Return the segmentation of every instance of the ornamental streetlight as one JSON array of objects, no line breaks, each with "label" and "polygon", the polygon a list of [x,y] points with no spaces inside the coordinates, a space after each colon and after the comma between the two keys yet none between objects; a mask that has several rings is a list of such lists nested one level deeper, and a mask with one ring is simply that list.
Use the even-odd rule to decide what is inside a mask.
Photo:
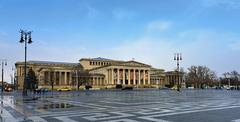
[{"label": "ornamental streetlight", "polygon": [[27,58],[27,44],[31,44],[32,42],[32,40],[31,35],[32,31],[20,30],[21,36],[21,38],[19,42],[22,43],[26,44],[25,45],[25,55],[24,70],[24,77],[23,92],[23,96],[27,96],[27,88],[26,88],[28,83],[27,82],[26,76],[27,72],[27,66],[26,62]]},{"label": "ornamental streetlight", "polygon": [[228,72],[226,75],[226,76],[228,83],[228,87],[230,90],[231,82],[230,84],[231,78],[231,74]]},{"label": "ornamental streetlight", "polygon": [[180,53],[175,53],[174,56],[174,61],[178,62],[177,63],[177,79],[178,77],[177,82],[177,91],[180,91],[180,85],[179,74],[180,70],[179,72],[180,68],[179,70],[179,63],[182,59],[182,54]]},{"label": "ornamental streetlight", "polygon": [[1,64],[2,66],[2,89],[1,90],[3,94],[4,88],[4,66],[7,66],[7,60],[6,59],[2,59],[1,62],[0,66]]}]

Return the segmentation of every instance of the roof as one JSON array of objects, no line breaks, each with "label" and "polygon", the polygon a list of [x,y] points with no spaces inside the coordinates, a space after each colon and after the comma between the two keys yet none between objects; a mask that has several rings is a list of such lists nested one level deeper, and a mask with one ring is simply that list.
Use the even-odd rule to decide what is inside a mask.
[{"label": "roof", "polygon": [[105,61],[118,62],[123,62],[125,61],[115,60],[110,59],[99,57],[95,58],[83,58],[78,61],[86,60],[97,61]]},{"label": "roof", "polygon": [[151,69],[151,70],[158,71],[164,71],[162,72],[166,71],[164,69],[152,68]]},{"label": "roof", "polygon": [[[110,66],[126,66],[123,64],[131,63],[135,63],[143,65],[147,67],[151,67],[151,65],[148,65],[140,62],[134,61],[124,61],[126,62],[115,63],[102,66],[93,68],[91,69],[89,69],[89,71],[93,71],[94,70],[99,69]],[[135,66],[137,66],[136,64]]]},{"label": "roof", "polygon": [[170,75],[174,75],[178,73],[180,74],[184,74],[184,72],[179,71],[181,72],[177,72],[176,70],[174,71],[169,71],[165,72],[165,74]]},{"label": "roof", "polygon": [[108,60],[109,61],[113,61],[110,59],[99,57],[96,58],[91,59],[94,60],[99,60],[104,61]]},{"label": "roof", "polygon": [[[79,63],[75,63],[63,62],[59,62],[45,61],[27,61],[27,64],[33,64],[46,65],[60,65],[73,66],[79,65]],[[17,62],[14,64],[24,64],[24,62]]]}]

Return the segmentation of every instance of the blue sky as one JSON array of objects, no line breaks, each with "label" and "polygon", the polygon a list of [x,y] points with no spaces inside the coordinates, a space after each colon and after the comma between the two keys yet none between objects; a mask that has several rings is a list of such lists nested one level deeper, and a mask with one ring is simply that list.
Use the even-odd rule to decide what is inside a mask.
[{"label": "blue sky", "polygon": [[53,61],[76,62],[81,58],[96,57],[102,57],[120,60],[130,60],[133,58],[137,61],[143,62],[151,65],[157,68],[162,68],[168,70],[173,70],[176,64],[173,60],[173,53],[178,52],[183,53],[183,58],[182,65],[185,69],[192,65],[204,65],[209,67],[220,75],[224,72],[234,70],[240,71],[240,67],[239,63],[240,57],[240,23],[240,0],[0,0],[0,58],[4,58],[8,60],[9,64],[7,67],[6,79],[10,79],[11,68],[15,62],[24,60],[24,45],[18,43],[20,37],[19,30],[22,29],[33,30],[32,36],[34,43],[29,45],[28,60],[44,60]]}]

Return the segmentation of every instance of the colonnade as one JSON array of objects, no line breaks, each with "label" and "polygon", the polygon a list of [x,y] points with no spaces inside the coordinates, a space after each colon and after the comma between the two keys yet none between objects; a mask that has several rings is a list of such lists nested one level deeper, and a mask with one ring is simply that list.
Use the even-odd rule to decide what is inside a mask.
[{"label": "colonnade", "polygon": [[96,86],[102,86],[106,85],[104,81],[104,77],[94,76],[95,77],[90,77],[89,81],[89,85]]},{"label": "colonnade", "polygon": [[134,69],[128,68],[130,69],[116,68],[111,68],[109,69],[108,70],[108,75],[107,84],[116,85],[116,84],[129,85],[149,85],[150,83],[150,73],[148,69]]},{"label": "colonnade", "polygon": [[48,85],[52,82],[56,85],[71,85],[72,81],[72,76],[71,72],[63,71],[45,71],[44,74],[44,80],[43,78],[44,85]]},{"label": "colonnade", "polygon": [[182,75],[176,75],[178,74],[174,75],[169,75],[166,77],[166,81],[170,83],[172,85],[176,85],[178,81],[178,79],[181,84],[182,82]]}]

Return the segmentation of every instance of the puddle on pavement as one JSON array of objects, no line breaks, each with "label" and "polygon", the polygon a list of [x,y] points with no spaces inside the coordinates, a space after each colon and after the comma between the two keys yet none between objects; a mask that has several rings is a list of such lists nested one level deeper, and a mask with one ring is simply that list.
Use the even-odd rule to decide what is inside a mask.
[{"label": "puddle on pavement", "polygon": [[31,98],[23,99],[24,102],[35,101],[39,99],[39,97],[35,97]]},{"label": "puddle on pavement", "polygon": [[44,104],[43,106],[38,107],[38,109],[56,109],[67,108],[76,107],[74,105],[66,103],[52,103],[48,104]]}]

